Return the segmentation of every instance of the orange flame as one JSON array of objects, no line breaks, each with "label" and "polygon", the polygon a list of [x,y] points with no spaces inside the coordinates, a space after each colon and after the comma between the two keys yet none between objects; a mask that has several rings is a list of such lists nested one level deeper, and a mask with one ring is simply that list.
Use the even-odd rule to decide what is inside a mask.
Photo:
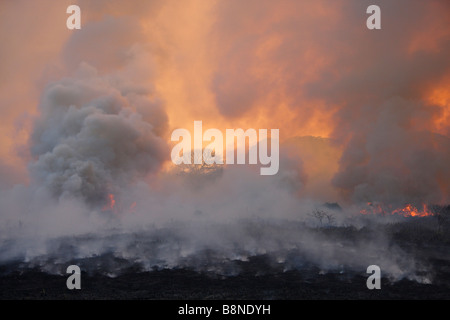
[{"label": "orange flame", "polygon": [[108,201],[106,205],[102,208],[102,211],[113,210],[114,210],[115,205],[116,201],[115,202],[114,194],[108,194]]},{"label": "orange flame", "polygon": [[393,211],[392,214],[398,214],[402,215],[406,217],[412,216],[413,217],[420,217],[431,216],[434,214],[427,207],[426,203],[422,205],[422,210],[420,210],[410,204],[407,204],[404,208],[398,209]]},{"label": "orange flame", "polygon": [[370,202],[366,204],[370,207],[367,209],[360,210],[360,214],[382,214],[401,215],[405,217],[420,217],[433,216],[434,214],[427,206],[426,204],[422,204],[421,210],[410,204],[403,206],[405,207],[392,210],[390,206],[384,206],[381,204],[374,204]]}]

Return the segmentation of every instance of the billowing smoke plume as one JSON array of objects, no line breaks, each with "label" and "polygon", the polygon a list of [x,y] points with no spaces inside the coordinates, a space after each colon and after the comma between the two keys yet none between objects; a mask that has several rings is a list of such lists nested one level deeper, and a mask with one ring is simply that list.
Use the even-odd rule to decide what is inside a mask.
[{"label": "billowing smoke plume", "polygon": [[[378,201],[395,204],[449,201],[450,162],[449,121],[447,113],[450,55],[448,2],[444,0],[416,1],[377,1],[382,8],[382,30],[370,31],[365,28],[366,8],[372,1],[282,1],[262,0],[192,1],[182,8],[178,1],[79,1],[83,11],[83,29],[55,36],[55,48],[37,55],[42,66],[32,70],[41,76],[40,102],[30,93],[33,104],[11,103],[10,93],[0,87],[1,105],[9,107],[3,119],[12,120],[12,107],[37,109],[36,120],[24,136],[29,137],[29,185],[10,186],[21,176],[10,168],[12,161],[1,161],[0,221],[1,261],[24,260],[50,269],[56,259],[63,265],[72,259],[90,259],[106,254],[143,265],[143,269],[180,266],[213,271],[257,255],[267,255],[278,265],[294,269],[311,263],[325,269],[363,268],[378,262],[386,273],[399,278],[416,272],[415,260],[392,243],[380,228],[361,236],[357,228],[344,229],[360,236],[351,240],[323,234],[316,226],[365,226],[380,220],[357,216],[335,204],[321,216],[324,202],[355,203]],[[198,119],[211,128],[279,128],[282,142],[279,174],[270,178],[258,176],[250,166],[227,166],[214,168],[214,175],[194,170],[182,174],[169,166],[170,149],[167,143],[170,130],[190,125]],[[0,54],[20,65],[6,46],[0,47]],[[115,195],[117,204],[103,211],[109,194]],[[0,4],[25,12],[19,4]],[[21,82],[11,78],[16,94]],[[51,16],[57,16],[66,9],[57,7]]]},{"label": "billowing smoke plume", "polygon": [[[450,170],[448,165],[450,158],[449,117],[450,29],[449,2],[436,0],[425,3],[418,1],[376,1],[382,11],[382,30],[370,31],[365,26],[365,11],[372,1],[285,1],[276,5],[269,1],[232,1],[220,2],[216,27],[217,41],[217,63],[212,86],[220,113],[232,119],[267,111],[272,125],[279,123],[281,135],[287,137],[302,133],[302,129],[310,134],[328,133],[331,142],[343,151],[341,158],[331,162],[340,164],[333,178],[327,182],[340,192],[340,201],[355,203],[375,201],[398,205],[406,203],[447,203],[450,199]],[[318,163],[314,161],[307,167],[306,176]]]},{"label": "billowing smoke plume", "polygon": [[[340,161],[341,170],[334,178],[333,182],[351,201],[356,203],[376,201],[387,204],[400,205],[411,202],[415,205],[426,204],[444,204],[449,202],[448,183],[450,179],[450,139],[442,135],[424,130],[414,128],[413,120],[420,122],[426,109],[415,100],[407,100],[397,97],[382,103],[380,106],[367,106],[365,112],[366,120],[356,121],[349,126],[357,126],[357,123],[366,122],[365,126],[352,134]],[[370,108],[378,109],[376,115]]]},{"label": "billowing smoke plume", "polygon": [[[50,190],[56,197],[67,196],[80,197],[90,203],[105,203],[107,194],[115,193],[140,177],[144,177],[149,173],[157,171],[167,156],[168,151],[164,141],[155,134],[155,127],[161,127],[160,123],[147,122],[142,115],[134,111],[143,107],[155,109],[159,114],[163,112],[159,104],[153,104],[147,99],[132,91],[124,92],[110,84],[108,80],[97,75],[95,69],[83,64],[77,78],[63,80],[50,84],[45,91],[40,105],[41,115],[36,124],[31,140],[32,155],[37,159],[30,166],[31,172],[36,181]],[[165,117],[160,115],[157,121]]]}]

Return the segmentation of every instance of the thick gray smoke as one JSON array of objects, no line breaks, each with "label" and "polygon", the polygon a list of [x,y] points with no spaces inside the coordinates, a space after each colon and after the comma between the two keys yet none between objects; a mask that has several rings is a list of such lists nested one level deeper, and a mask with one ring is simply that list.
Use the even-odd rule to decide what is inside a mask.
[{"label": "thick gray smoke", "polygon": [[[41,116],[37,121],[31,140],[32,154],[37,160],[30,165],[31,174],[37,183],[47,188],[57,197],[71,196],[80,197],[89,203],[105,203],[107,194],[116,193],[137,179],[159,169],[168,152],[164,141],[155,134],[155,126],[160,128],[161,124],[144,121],[143,116],[131,109],[140,107],[136,102],[148,108],[152,108],[158,112],[163,113],[160,105],[151,103],[143,97],[136,99],[136,92],[124,92],[110,84],[108,80],[97,75],[94,69],[83,64],[77,78],[63,80],[50,84],[44,93],[40,106]],[[163,115],[155,120],[164,119]]]},{"label": "thick gray smoke", "polygon": [[[334,129],[330,138],[345,151],[339,162],[339,169],[332,182],[344,200],[353,203],[376,201],[394,205],[449,202],[450,152],[448,105],[435,105],[426,99],[436,85],[448,88],[450,67],[449,2],[444,0],[420,1],[375,1],[382,11],[382,30],[370,31],[365,27],[366,9],[373,1],[285,1],[276,5],[271,1],[231,1],[220,2],[216,33],[218,41],[224,44],[222,50],[218,50],[218,65],[212,85],[220,112],[230,118],[257,111],[263,102],[269,101],[275,115],[277,102],[286,98],[295,116],[284,120],[283,128],[307,126],[316,112],[320,112],[324,121],[323,126],[331,125]],[[434,123],[438,119],[442,119],[440,128]],[[326,119],[331,114],[333,120],[330,125]],[[265,74],[258,78],[254,73]]]},{"label": "thick gray smoke", "polygon": [[[229,275],[240,271],[237,265],[259,255],[266,255],[283,270],[296,269],[312,264],[326,270],[363,270],[370,264],[380,264],[384,273],[397,279],[407,276],[415,277],[417,266],[413,258],[393,244],[381,228],[361,236],[359,228],[379,222],[375,217],[353,217],[351,210],[327,209],[320,196],[300,198],[308,176],[294,151],[282,150],[279,174],[267,179],[246,166],[215,168],[214,174],[193,171],[186,173],[160,170],[171,154],[165,142],[169,120],[164,109],[164,100],[152,86],[153,64],[158,58],[162,69],[177,59],[184,61],[183,52],[171,52],[172,38],[149,44],[136,17],[157,16],[158,0],[134,9],[122,2],[102,1],[111,16],[96,16],[70,37],[62,50],[63,76],[48,83],[39,101],[39,113],[30,140],[30,185],[9,187],[15,173],[9,173],[0,185],[5,191],[0,194],[0,262],[22,261],[55,273],[54,266],[111,255],[150,270],[154,268],[190,267]],[[217,21],[211,26],[211,51],[215,52],[211,89],[221,114],[228,119],[255,111],[261,101],[276,101],[283,98],[295,115],[285,127],[306,125],[316,108],[325,113],[333,113],[337,124],[332,138],[344,151],[333,183],[346,199],[355,202],[378,201],[397,203],[416,201],[439,202],[445,195],[442,188],[450,179],[450,146],[449,137],[435,133],[428,127],[421,130],[413,125],[424,119],[428,126],[440,108],[428,109],[417,90],[427,81],[438,81],[449,68],[449,40],[437,42],[437,51],[419,52],[407,57],[409,29],[421,11],[421,2],[413,2],[410,8],[414,15],[405,17],[402,2],[386,1],[385,28],[394,28],[393,17],[402,26],[399,31],[367,34],[354,31],[356,25],[364,25],[365,2],[333,1],[287,1],[282,5],[265,1],[223,1],[216,7]],[[339,227],[360,236],[354,238],[336,237],[327,227]],[[104,210],[109,194],[115,194],[116,204]],[[317,210],[328,210],[328,218],[313,216]],[[310,144],[324,144],[328,142],[314,137]],[[255,60],[255,54],[268,51],[267,55]],[[313,190],[321,193],[322,181]],[[115,266],[103,265],[105,273]],[[80,1],[88,8],[96,4]],[[323,158],[334,155],[323,152]],[[318,105],[308,103],[320,99]],[[130,17],[117,17],[121,13]]]},{"label": "thick gray smoke", "polygon": [[[450,139],[445,136],[424,130],[414,130],[409,122],[423,112],[423,107],[417,102],[397,97],[384,102],[379,106],[374,105],[361,108],[369,115],[363,128],[358,128],[358,134],[352,134],[340,161],[341,169],[332,182],[354,203],[377,201],[383,203],[401,206],[408,202],[418,206],[424,203],[429,204],[446,203],[450,201],[447,190],[450,179]],[[359,126],[361,121],[356,122],[349,126]],[[371,110],[377,109],[377,113]]]}]

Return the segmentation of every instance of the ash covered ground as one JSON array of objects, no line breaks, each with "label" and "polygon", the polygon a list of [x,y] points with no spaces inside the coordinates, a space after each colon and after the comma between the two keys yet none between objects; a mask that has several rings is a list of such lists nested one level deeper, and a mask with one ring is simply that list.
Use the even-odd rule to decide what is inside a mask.
[{"label": "ash covered ground", "polygon": [[[34,238],[34,245],[40,252],[34,251],[31,242],[24,251],[26,239],[4,240],[1,244],[3,260],[0,267],[0,299],[284,299],[450,299],[450,242],[448,222],[436,217],[413,218],[409,217],[396,222],[375,224],[361,227],[349,226],[309,226],[304,223],[288,221],[244,220],[237,224],[192,226],[179,224],[132,233],[122,233],[118,229],[102,235],[90,234],[44,240],[45,246]],[[81,267],[82,290],[68,290],[66,268],[73,263]],[[382,273],[381,290],[368,290],[366,268],[372,264],[379,265]],[[192,236],[202,231],[205,237]]]},{"label": "ash covered ground", "polygon": [[[425,208],[425,204],[450,204],[450,24],[450,1],[377,0],[383,11],[382,30],[367,30],[367,1],[269,1],[186,1],[138,0],[78,1],[82,12],[82,29],[66,30],[67,4],[63,1],[26,1],[0,1],[0,71],[0,140],[0,299],[223,299],[449,298],[449,225],[443,214],[404,217],[405,208]],[[246,165],[194,163],[175,166],[170,160],[176,143],[172,136],[176,129],[186,129],[196,141],[195,121],[202,121],[205,130],[216,129],[224,135],[229,129],[280,130],[278,143],[271,135],[270,154],[279,169],[274,176],[261,176],[258,169],[267,161],[259,156],[254,167],[251,157],[265,138],[249,139]],[[66,268],[74,263],[82,269],[82,290],[71,291],[66,288]],[[381,267],[382,290],[366,289],[367,267],[371,265]],[[328,200],[345,205],[341,212],[327,207],[331,216],[314,215],[314,210]],[[194,155],[206,147],[206,140],[182,149]],[[214,143],[216,159],[229,146]]]}]

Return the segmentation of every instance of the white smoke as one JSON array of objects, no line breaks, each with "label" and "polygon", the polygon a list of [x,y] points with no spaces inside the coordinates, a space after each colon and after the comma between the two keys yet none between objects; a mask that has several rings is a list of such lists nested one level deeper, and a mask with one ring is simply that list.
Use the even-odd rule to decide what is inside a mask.
[{"label": "white smoke", "polygon": [[[29,186],[16,185],[0,194],[0,262],[17,260],[35,264],[50,272],[55,260],[61,264],[77,259],[91,259],[105,254],[141,264],[146,271],[156,267],[188,267],[228,274],[234,274],[221,269],[234,261],[246,261],[257,255],[268,255],[285,270],[313,264],[325,270],[364,270],[368,265],[379,264],[385,273],[395,278],[414,275],[416,268],[414,259],[391,243],[381,229],[359,240],[347,240],[315,230],[317,221],[309,214],[323,203],[298,197],[307,179],[300,161],[282,153],[280,171],[276,177],[261,177],[246,166],[226,167],[213,176],[178,175],[160,170],[170,153],[163,138],[168,125],[163,99],[149,83],[153,72],[151,51],[144,41],[139,24],[129,19],[108,17],[84,25],[82,30],[69,39],[63,51],[66,77],[49,83],[42,93],[39,112],[30,141],[32,160],[29,166],[31,181]],[[411,196],[431,200],[438,192],[434,176],[448,177],[448,138],[408,131],[400,120],[413,109],[416,117],[421,114],[422,106],[409,102],[407,93],[398,100],[380,90],[384,99],[376,108],[362,108],[360,95],[336,115],[342,127],[334,134],[346,143],[340,171],[333,183],[356,201],[365,201],[372,194],[380,200],[407,200]],[[221,112],[226,116],[237,116],[255,106],[264,93],[271,94],[271,79],[247,79],[244,75],[253,61],[253,50],[249,44],[244,55],[238,49],[224,56],[213,82]],[[304,85],[305,94],[327,96],[331,105],[352,95],[362,76],[347,72],[348,63],[341,63],[348,78],[327,80],[328,74],[320,75]],[[291,97],[295,105],[303,107],[301,93],[292,83],[305,83],[303,78],[297,79],[308,60],[297,66],[297,40],[297,34],[291,32],[275,57],[280,59],[289,83],[283,92]],[[349,210],[333,211],[334,223],[329,226],[371,225],[375,220],[361,221],[353,218]],[[246,15],[262,2],[247,2],[245,11],[236,0],[225,12],[233,16],[238,12]],[[316,44],[317,48],[336,46],[338,41],[322,34]],[[110,193],[116,196],[116,207],[102,210]],[[313,29],[308,27],[309,20],[295,19],[299,31]],[[258,13],[263,17],[272,12],[271,2],[264,1],[265,5]],[[347,50],[336,50],[344,56],[335,58],[338,63],[347,61]],[[103,39],[95,48],[89,44],[96,39]],[[234,33],[225,28],[223,32],[234,39]],[[292,25],[280,23],[280,32]],[[424,185],[411,185],[411,181],[425,181]],[[406,175],[400,171],[403,164],[410,172]],[[371,68],[361,68],[365,78]],[[383,162],[388,152],[393,162]],[[225,14],[220,21],[229,24],[229,20]],[[428,146],[439,139],[435,150]],[[227,8],[229,2],[220,4]]]},{"label": "white smoke", "polygon": [[[73,196],[80,197],[90,203],[105,203],[107,194],[117,192],[139,177],[145,177],[148,173],[157,171],[168,153],[164,140],[156,135],[152,123],[145,121],[142,116],[131,108],[136,99],[129,99],[133,92],[122,93],[120,89],[113,86],[108,80],[97,75],[95,69],[83,64],[77,78],[66,79],[50,84],[45,91],[40,105],[41,115],[37,121],[31,140],[32,155],[37,159],[29,167],[35,182],[47,188],[57,197]],[[157,104],[153,108],[160,108]]]}]

